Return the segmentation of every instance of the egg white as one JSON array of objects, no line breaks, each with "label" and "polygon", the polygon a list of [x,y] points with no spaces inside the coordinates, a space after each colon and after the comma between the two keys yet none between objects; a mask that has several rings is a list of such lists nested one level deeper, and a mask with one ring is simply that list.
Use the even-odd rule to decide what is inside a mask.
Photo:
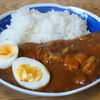
[{"label": "egg white", "polygon": [[19,50],[18,51],[18,47],[16,43],[12,41],[2,41],[4,42],[0,42],[0,46],[2,46],[7,44],[8,46],[8,44],[13,45],[16,49],[16,54],[15,52],[14,56],[11,57],[6,59],[0,59],[0,69],[5,69],[11,66],[12,62],[17,58]]},{"label": "egg white", "polygon": [[[29,89],[35,89],[36,90],[47,85],[50,80],[50,75],[48,71],[45,66],[38,61],[36,61],[36,60],[25,57],[21,57],[17,59],[13,62],[12,66],[12,70],[15,80],[22,86]],[[31,83],[33,82],[28,82],[20,81],[17,76],[17,72],[16,74],[17,68],[21,65],[23,64],[29,64],[31,66],[36,66],[40,68],[42,73],[42,77],[39,81],[35,82]]]}]

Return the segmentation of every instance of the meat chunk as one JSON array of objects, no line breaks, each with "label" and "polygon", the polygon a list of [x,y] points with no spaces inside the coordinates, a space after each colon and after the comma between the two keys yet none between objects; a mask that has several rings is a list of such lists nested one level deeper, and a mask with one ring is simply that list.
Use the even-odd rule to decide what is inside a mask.
[{"label": "meat chunk", "polygon": [[62,62],[63,61],[63,57],[60,56],[53,53],[48,50],[44,50],[43,53],[42,61],[45,65],[49,65],[48,64],[56,61],[57,62]]},{"label": "meat chunk", "polygon": [[48,57],[52,60],[57,61],[63,61],[63,57],[60,56],[50,52],[49,54],[50,56]]},{"label": "meat chunk", "polygon": [[74,71],[78,70],[79,64],[79,62],[72,56],[67,55],[65,58],[64,63],[64,67],[65,65],[66,69],[70,70],[74,70]]}]

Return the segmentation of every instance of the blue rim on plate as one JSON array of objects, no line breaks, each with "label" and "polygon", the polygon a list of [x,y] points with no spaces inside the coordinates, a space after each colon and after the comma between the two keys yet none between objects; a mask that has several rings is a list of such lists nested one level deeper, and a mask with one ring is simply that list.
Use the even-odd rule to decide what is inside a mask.
[{"label": "blue rim on plate", "polygon": [[[30,5],[23,7],[17,10],[25,9],[23,8],[29,8],[30,10],[34,8],[35,9],[43,13],[45,13],[52,10],[52,9],[56,11],[62,11],[62,12],[66,10],[68,10],[72,15],[72,13],[76,14],[82,18],[82,19],[87,20],[88,29],[90,32],[99,31],[100,31],[100,18],[93,14],[88,11],[75,7],[69,6],[67,7],[56,4],[52,4],[51,3],[47,4],[38,4]],[[20,92],[32,95],[43,96],[63,96],[73,94],[87,89],[88,88],[89,88],[100,82],[100,77],[98,77],[97,80],[88,85],[85,86],[74,90],[63,92],[55,93],[51,93],[41,92],[33,91],[21,88],[13,85],[1,79],[0,80],[1,83],[11,88]],[[6,13],[1,16],[0,17],[0,32],[2,32],[5,28],[6,30],[6,25],[10,25],[11,16],[11,12],[12,13],[17,11],[13,11]]]}]

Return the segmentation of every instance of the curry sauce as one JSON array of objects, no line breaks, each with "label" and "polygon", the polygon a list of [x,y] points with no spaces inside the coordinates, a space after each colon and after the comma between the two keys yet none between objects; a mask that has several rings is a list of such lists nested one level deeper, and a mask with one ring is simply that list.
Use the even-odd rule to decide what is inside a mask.
[{"label": "curry sauce", "polygon": [[[98,32],[96,32],[91,34],[83,36],[73,40],[57,40],[46,43],[36,44],[38,43],[26,43],[19,45],[19,57],[27,57],[35,59],[39,61],[45,65],[49,71],[50,73],[50,82],[44,87],[38,90],[38,91],[53,92],[59,92],[66,91],[74,89],[79,88],[88,84],[94,81],[98,78],[100,77],[100,37],[100,33]],[[8,82],[17,86],[19,86],[16,82],[13,76],[11,67],[9,68],[4,70],[0,70],[0,77],[4,80]]]}]

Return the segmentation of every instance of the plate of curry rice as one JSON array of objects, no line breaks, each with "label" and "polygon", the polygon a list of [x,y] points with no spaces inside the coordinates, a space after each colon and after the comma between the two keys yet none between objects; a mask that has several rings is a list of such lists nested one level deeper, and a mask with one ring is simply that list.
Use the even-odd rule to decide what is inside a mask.
[{"label": "plate of curry rice", "polygon": [[0,82],[6,86],[20,92],[25,93],[30,95],[45,96],[53,97],[70,95],[76,93],[80,92],[89,88],[95,85],[100,82],[100,25],[100,18],[94,14],[90,12],[80,8],[69,6],[62,6],[57,4],[47,3],[49,4],[35,4],[26,6],[21,8],[17,10],[8,12],[0,16]]}]

